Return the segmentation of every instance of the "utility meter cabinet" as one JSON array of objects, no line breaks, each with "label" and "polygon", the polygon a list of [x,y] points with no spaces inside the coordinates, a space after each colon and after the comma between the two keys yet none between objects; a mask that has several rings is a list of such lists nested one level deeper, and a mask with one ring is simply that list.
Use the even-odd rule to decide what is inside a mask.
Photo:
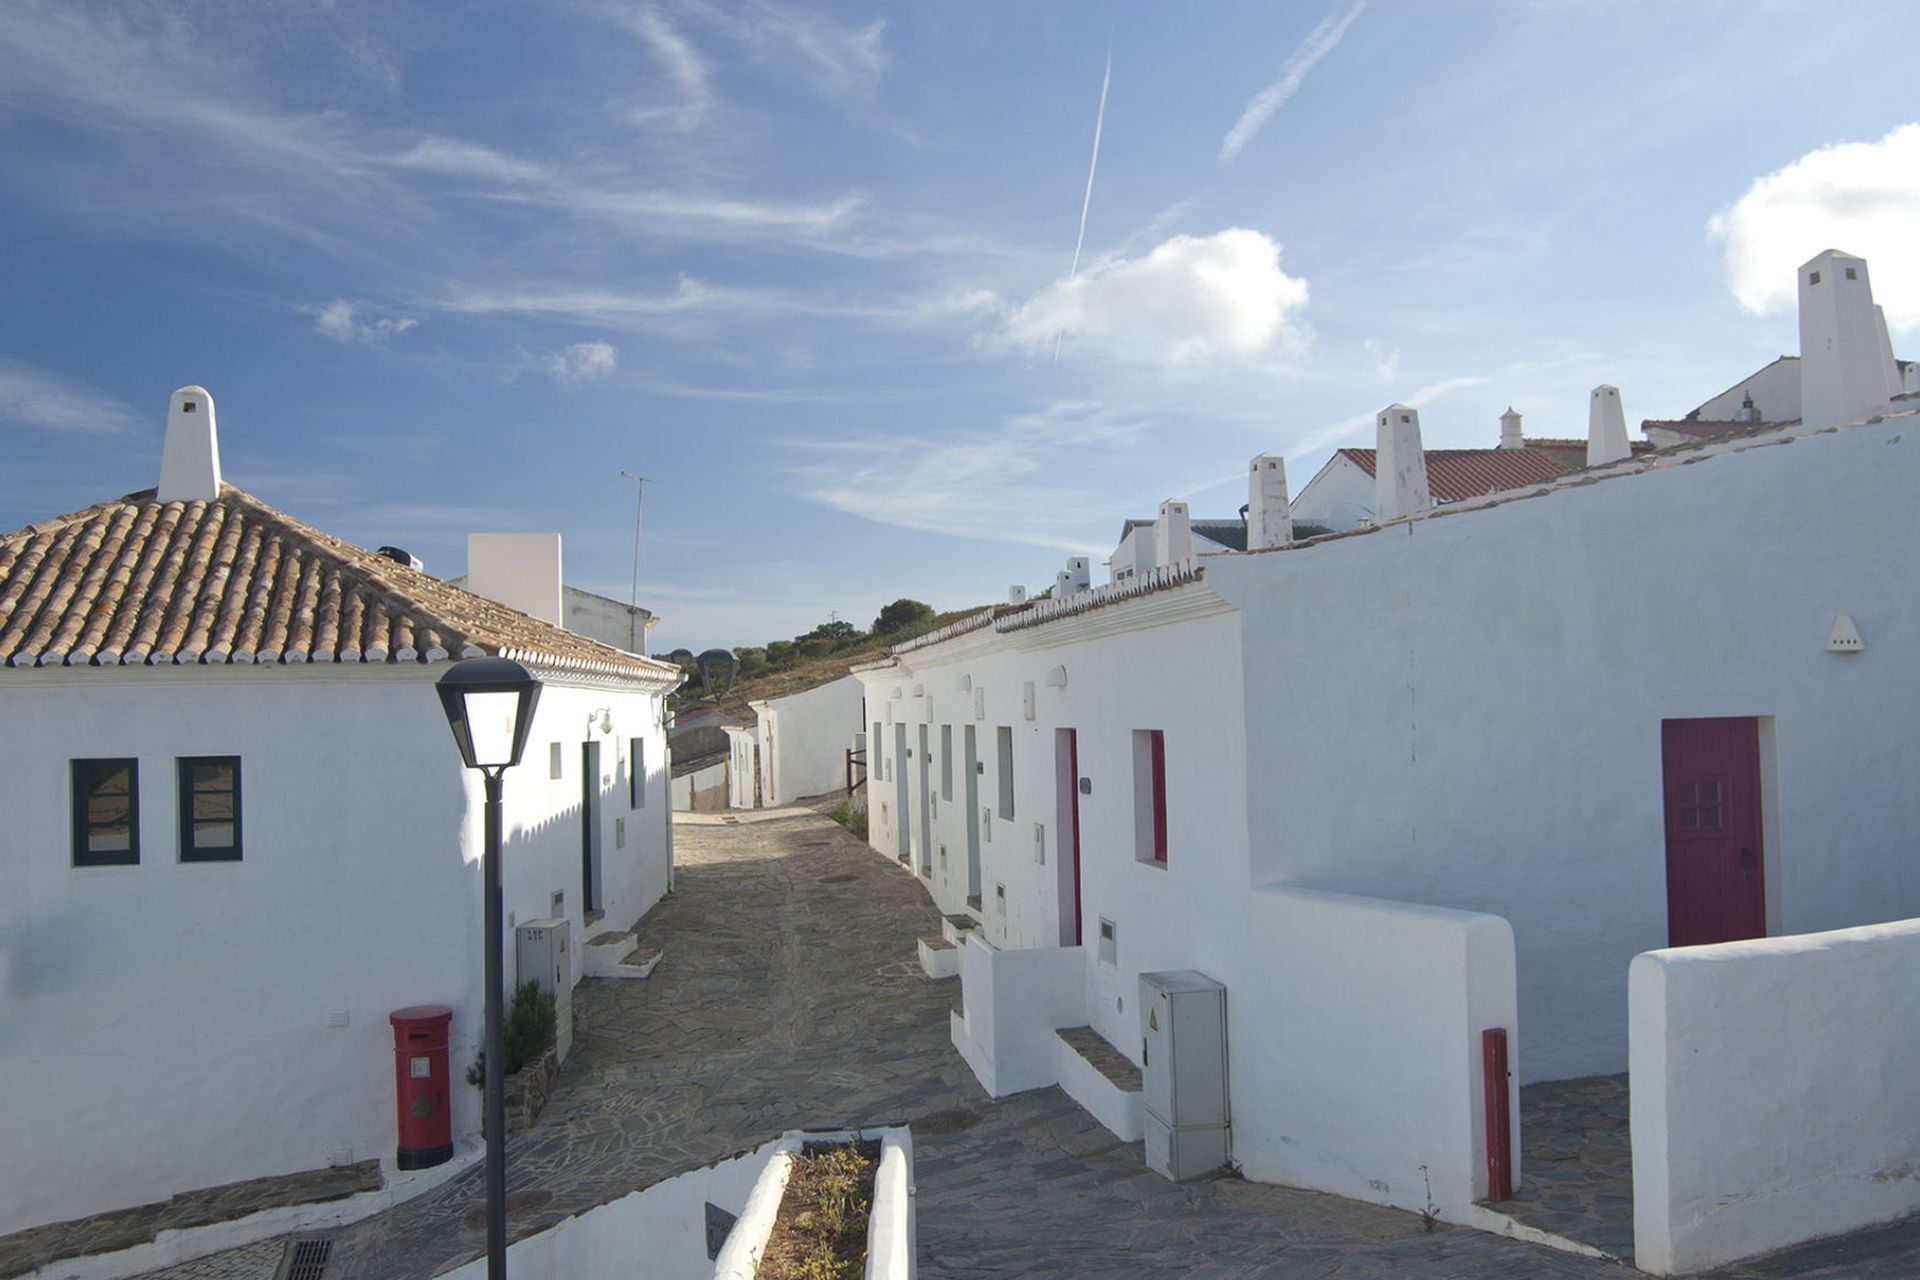
[{"label": "utility meter cabinet", "polygon": [[1139,1005],[1143,1042],[1142,1052],[1146,1162],[1151,1169],[1177,1182],[1216,1172],[1228,1163],[1231,1148],[1228,1094],[1225,986],[1191,970],[1140,974]]},{"label": "utility meter cabinet", "polygon": [[535,981],[554,998],[556,1014],[555,1062],[563,1062],[570,1050],[573,1029],[571,1004],[572,976],[570,949],[570,921],[558,917],[524,922],[516,929],[516,983]]}]

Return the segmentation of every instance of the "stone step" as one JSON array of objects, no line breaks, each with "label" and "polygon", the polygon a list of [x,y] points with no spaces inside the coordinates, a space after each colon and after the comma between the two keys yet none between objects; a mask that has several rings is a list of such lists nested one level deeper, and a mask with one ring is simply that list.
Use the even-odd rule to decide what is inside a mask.
[{"label": "stone step", "polygon": [[662,958],[664,949],[659,947],[638,949],[621,962],[616,977],[645,979],[649,976]]},{"label": "stone step", "polygon": [[1142,1072],[1122,1053],[1089,1026],[1058,1029],[1055,1040],[1056,1068],[1061,1088],[1099,1122],[1124,1142],[1142,1141],[1144,1134],[1144,1105]]},{"label": "stone step", "polygon": [[590,936],[583,950],[583,974],[589,977],[603,977],[626,976],[617,972],[638,947],[638,938],[633,932],[609,931]]},{"label": "stone step", "polygon": [[962,942],[965,934],[980,928],[980,923],[974,916],[963,914],[950,914],[942,917],[942,936],[949,942],[957,946]]},{"label": "stone step", "polygon": [[959,952],[954,943],[939,935],[926,935],[918,939],[917,948],[921,967],[928,977],[936,980],[954,978],[959,975]]}]

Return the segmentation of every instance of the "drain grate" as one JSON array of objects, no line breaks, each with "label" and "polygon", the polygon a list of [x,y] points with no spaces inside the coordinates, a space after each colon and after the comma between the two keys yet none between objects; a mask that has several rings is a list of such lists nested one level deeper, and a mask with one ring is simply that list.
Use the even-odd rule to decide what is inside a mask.
[{"label": "drain grate", "polygon": [[331,1254],[332,1240],[323,1238],[297,1238],[289,1241],[276,1280],[323,1280]]}]

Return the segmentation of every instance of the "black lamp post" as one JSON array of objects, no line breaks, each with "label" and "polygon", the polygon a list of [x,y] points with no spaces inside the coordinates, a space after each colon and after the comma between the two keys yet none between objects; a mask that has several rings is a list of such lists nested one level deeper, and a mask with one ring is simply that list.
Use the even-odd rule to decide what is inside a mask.
[{"label": "black lamp post", "polygon": [[485,1047],[484,1116],[486,1149],[487,1273],[489,1280],[506,1280],[505,1144],[502,955],[504,919],[500,869],[502,834],[502,774],[520,761],[542,686],[521,664],[506,658],[474,658],[455,663],[435,685],[465,766],[483,772],[485,785],[484,916]]}]

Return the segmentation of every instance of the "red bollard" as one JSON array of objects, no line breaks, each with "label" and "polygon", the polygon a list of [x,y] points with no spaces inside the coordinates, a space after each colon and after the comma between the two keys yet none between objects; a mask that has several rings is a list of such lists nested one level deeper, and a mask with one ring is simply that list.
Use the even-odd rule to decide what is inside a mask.
[{"label": "red bollard", "polygon": [[1482,1033],[1486,1151],[1488,1178],[1487,1199],[1496,1203],[1512,1198],[1512,1157],[1508,1054],[1506,1029],[1486,1029]]}]

